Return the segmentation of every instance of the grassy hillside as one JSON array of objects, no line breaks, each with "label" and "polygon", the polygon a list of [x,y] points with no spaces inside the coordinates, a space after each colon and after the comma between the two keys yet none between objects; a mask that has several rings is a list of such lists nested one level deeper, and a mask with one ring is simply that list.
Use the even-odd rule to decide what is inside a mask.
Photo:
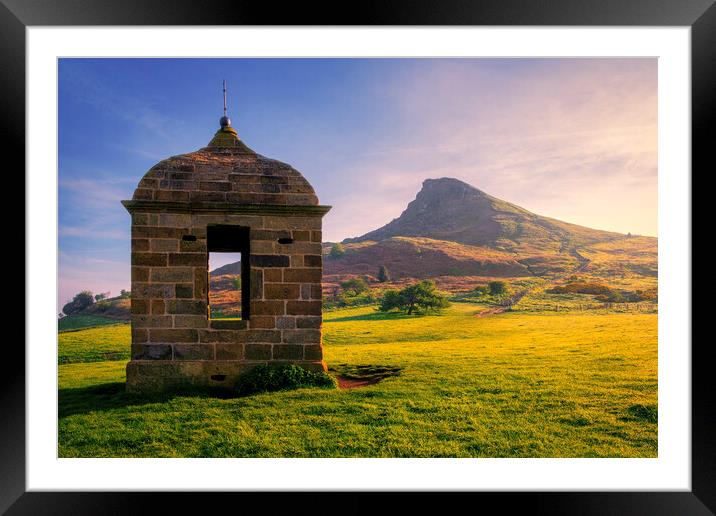
[{"label": "grassy hillside", "polygon": [[329,248],[325,248],[324,274],[329,280],[333,275],[342,276],[349,274],[375,276],[380,265],[386,265],[394,277],[411,277],[416,278],[446,275],[465,276],[531,276],[528,268],[518,262],[518,256],[486,247],[471,246],[454,242],[418,237],[394,237],[379,242],[368,241],[344,245],[346,253],[338,259],[328,256]]},{"label": "grassy hillside", "polygon": [[[210,276],[209,301],[211,309],[211,314],[212,318],[227,317],[241,317],[241,301],[240,274],[224,274],[218,275],[213,272]],[[229,263],[229,265],[224,266],[224,270],[232,270]],[[239,280],[239,289],[235,281]]]},{"label": "grassy hillside", "polygon": [[635,289],[640,288],[656,288],[658,281],[658,239],[651,237],[630,237],[588,246],[578,251],[590,262],[583,273],[589,276],[606,280],[616,286]]},{"label": "grassy hillside", "polygon": [[58,320],[58,331],[65,331],[98,326],[105,324],[115,324],[120,321],[129,321],[131,316],[131,299],[128,297],[119,297],[104,299],[94,303],[78,313],[66,316]]},{"label": "grassy hillside", "polygon": [[106,325],[116,324],[119,322],[115,319],[101,316],[91,315],[83,315],[79,314],[77,315],[66,316],[58,320],[58,331],[62,332],[67,331],[72,331],[87,328]]},{"label": "grassy hillside", "polygon": [[386,265],[395,279],[404,278],[433,278],[441,276],[456,276],[510,277],[514,278],[561,274],[577,268],[580,263],[571,253],[546,253],[536,250],[519,254],[482,246],[475,246],[420,237],[393,237],[379,242],[369,241],[344,244],[345,254],[338,258],[330,257],[330,245],[324,247],[324,282],[335,282],[352,275],[366,276],[375,279],[379,266]]},{"label": "grassy hillside", "polygon": [[657,316],[653,314],[579,313],[554,314],[513,312],[487,317],[474,317],[480,307],[460,302],[439,316],[413,317],[377,314],[372,307],[327,312],[324,328],[326,361],[333,367],[346,370],[360,365],[389,366],[400,373],[362,389],[328,391],[309,389],[229,399],[180,396],[153,399],[126,395],[123,386],[125,360],[96,362],[98,342],[105,351],[118,354],[129,349],[128,324],[60,335],[60,356],[85,361],[59,365],[59,457],[279,457],[657,457]]}]

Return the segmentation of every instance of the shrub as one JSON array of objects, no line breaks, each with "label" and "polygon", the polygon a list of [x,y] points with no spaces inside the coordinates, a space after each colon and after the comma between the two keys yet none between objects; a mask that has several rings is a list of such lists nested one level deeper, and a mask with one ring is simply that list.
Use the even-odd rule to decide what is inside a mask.
[{"label": "shrub", "polygon": [[334,258],[339,258],[344,255],[346,251],[344,246],[339,243],[337,243],[333,245],[329,254],[330,257],[336,259]]},{"label": "shrub", "polygon": [[357,277],[345,281],[340,283],[341,286],[346,294],[350,296],[354,296],[369,290],[369,285],[363,278]]},{"label": "shrub", "polygon": [[581,281],[575,281],[562,286],[558,285],[547,291],[549,293],[566,293],[589,294],[603,296],[610,296],[613,292],[609,287],[605,285],[593,282]]},{"label": "shrub", "polygon": [[112,305],[109,301],[105,300],[101,300],[94,304],[93,311],[100,312],[105,312],[110,309]]},{"label": "shrub", "polygon": [[396,309],[407,312],[410,316],[413,312],[421,311],[425,312],[432,311],[438,311],[450,305],[445,295],[437,290],[435,283],[431,280],[424,280],[420,282],[406,287],[399,291],[392,289],[385,291],[379,306],[380,311],[387,311]]},{"label": "shrub", "polygon": [[241,285],[242,285],[240,276],[236,276],[232,278],[232,283],[235,289],[237,290],[241,290]]},{"label": "shrub", "polygon": [[378,272],[378,280],[382,283],[389,282],[391,279],[390,273],[385,265],[381,265]]},{"label": "shrub", "polygon": [[629,291],[623,290],[610,290],[608,294],[596,296],[596,299],[605,302],[614,302],[618,303],[647,301],[656,302],[658,299],[657,289],[648,289],[646,290]]},{"label": "shrub", "polygon": [[277,366],[270,366],[262,364],[255,367],[247,373],[240,376],[235,387],[238,395],[246,395],[263,392],[269,392],[294,389],[305,387],[337,388],[337,382],[333,377],[324,372],[314,372],[292,364]]},{"label": "shrub", "polygon": [[479,285],[474,288],[471,292],[474,296],[481,296],[486,295],[490,293],[490,289],[488,285]]},{"label": "shrub", "polygon": [[374,290],[370,289],[366,291],[355,295],[348,295],[344,292],[339,294],[336,293],[331,297],[324,298],[323,305],[324,309],[330,309],[338,307],[355,307],[375,304],[380,299]]},{"label": "shrub", "polygon": [[504,294],[507,290],[507,286],[506,282],[502,281],[490,281],[488,285],[489,290],[492,295],[499,295]]},{"label": "shrub", "polygon": [[95,301],[93,293],[90,291],[82,291],[75,295],[72,301],[68,303],[63,307],[62,311],[67,315],[77,314],[92,305]]}]

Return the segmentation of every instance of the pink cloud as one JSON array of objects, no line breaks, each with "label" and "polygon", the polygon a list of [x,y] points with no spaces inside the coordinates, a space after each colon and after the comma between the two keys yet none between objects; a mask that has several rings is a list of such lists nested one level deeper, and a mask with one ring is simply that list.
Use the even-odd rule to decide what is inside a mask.
[{"label": "pink cloud", "polygon": [[326,218],[326,238],[336,240],[364,233],[398,216],[426,178],[456,177],[501,198],[541,214],[592,227],[657,235],[657,65],[655,59],[562,60],[545,68],[537,66],[524,73],[503,73],[491,66],[474,66],[460,60],[438,62],[424,75],[399,77],[385,86],[384,95],[391,95],[401,107],[399,125],[412,128],[393,144],[367,150],[361,163],[341,171],[342,190],[355,194],[338,194],[326,200],[336,207]]}]

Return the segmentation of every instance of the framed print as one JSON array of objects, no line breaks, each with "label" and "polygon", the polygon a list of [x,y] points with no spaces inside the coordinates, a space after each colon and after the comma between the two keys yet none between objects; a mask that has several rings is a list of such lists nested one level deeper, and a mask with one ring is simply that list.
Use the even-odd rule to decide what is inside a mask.
[{"label": "framed print", "polygon": [[[8,154],[24,156],[26,203],[26,349],[8,346],[2,450],[2,506],[9,514],[66,513],[127,512],[145,506],[149,491],[195,491],[200,499],[221,490],[228,505],[257,491],[293,492],[275,503],[292,504],[313,492],[351,492],[352,511],[384,491],[465,492],[550,513],[708,514],[715,510],[712,394],[706,341],[692,338],[692,169],[705,168],[712,130],[716,9],[711,2],[557,2],[547,8],[524,2],[374,4],[346,19],[318,6],[276,12],[245,3],[202,8],[194,3],[101,3],[91,6],[5,1],[2,6],[3,111]],[[162,493],[162,503],[185,504],[184,496]]]}]

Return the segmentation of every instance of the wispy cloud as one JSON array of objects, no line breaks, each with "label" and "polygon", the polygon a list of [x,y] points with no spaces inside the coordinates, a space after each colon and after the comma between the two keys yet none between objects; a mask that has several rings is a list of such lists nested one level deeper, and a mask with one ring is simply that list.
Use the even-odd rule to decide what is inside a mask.
[{"label": "wispy cloud", "polygon": [[93,106],[97,112],[116,119],[128,122],[149,131],[153,134],[167,140],[172,139],[173,135],[168,128],[182,127],[183,122],[169,116],[164,112],[157,109],[151,99],[146,96],[129,95],[122,93],[122,89],[118,88],[81,60],[73,59],[63,63],[62,85],[79,101]]},{"label": "wispy cloud", "polygon": [[[552,64],[516,74],[500,73],[489,67],[467,66],[461,62],[440,62],[420,76],[398,77],[385,87],[401,107],[399,124],[411,130],[401,135],[401,144],[364,151],[363,160],[343,171],[349,177],[354,196],[329,193],[335,209],[326,217],[327,233],[334,240],[375,229],[378,215],[400,213],[425,178],[456,177],[497,196],[543,214],[598,228],[656,234],[657,136],[656,61],[645,59],[632,61],[598,60]],[[365,213],[356,221],[350,213]]]},{"label": "wispy cloud", "polygon": [[96,225],[92,226],[68,226],[60,225],[58,229],[59,236],[88,238],[97,239],[110,239],[125,240],[129,238],[129,231],[123,231],[118,229],[106,228],[101,228]]},{"label": "wispy cloud", "polygon": [[[117,187],[118,181],[109,179],[98,179],[100,180],[73,177],[67,174],[61,174],[58,185],[60,189],[79,195],[83,203],[93,206],[102,206],[118,202],[133,190],[134,186],[122,188]],[[130,185],[129,181],[122,181],[123,184]]]}]

